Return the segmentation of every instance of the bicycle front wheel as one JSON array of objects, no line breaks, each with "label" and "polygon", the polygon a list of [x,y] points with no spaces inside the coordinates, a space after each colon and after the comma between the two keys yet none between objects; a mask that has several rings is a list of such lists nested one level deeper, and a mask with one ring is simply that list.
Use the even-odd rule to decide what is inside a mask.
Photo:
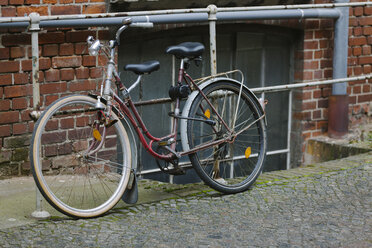
[{"label": "bicycle front wheel", "polygon": [[[240,95],[240,84],[229,81],[217,81],[204,88],[203,91],[208,101],[199,93],[191,105],[189,115],[190,119],[187,122],[187,136],[190,149],[209,143],[224,139],[230,137],[226,142],[220,143],[206,149],[200,150],[188,156],[194,168],[202,180],[208,185],[218,191],[225,193],[237,193],[246,190],[252,185],[259,175],[262,170],[266,152],[266,128],[264,119],[262,118],[263,114],[259,107],[257,101],[244,86]],[[206,121],[199,121],[203,119]]]},{"label": "bicycle front wheel", "polygon": [[131,163],[131,148],[127,133],[117,114],[114,110],[110,117],[110,121],[105,120],[103,111],[95,109],[96,99],[81,95],[74,95],[62,98],[56,101],[45,110],[37,122],[34,131],[31,142],[31,151],[30,156],[32,172],[36,183],[40,191],[48,202],[59,211],[72,217],[85,218],[100,216],[109,210],[121,199],[129,179]]}]

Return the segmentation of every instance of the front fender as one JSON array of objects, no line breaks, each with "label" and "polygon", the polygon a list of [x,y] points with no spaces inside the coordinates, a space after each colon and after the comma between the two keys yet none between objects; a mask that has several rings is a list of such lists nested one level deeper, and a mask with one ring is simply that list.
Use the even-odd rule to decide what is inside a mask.
[{"label": "front fender", "polygon": [[[200,91],[196,90],[189,95],[188,99],[187,99],[182,111],[182,117],[183,117],[180,121],[180,127],[181,141],[184,153],[190,150],[190,147],[188,142],[187,133],[187,118],[193,102],[194,102],[199,92]],[[199,88],[202,90],[206,87],[216,82],[221,81],[227,81],[232,82],[236,84],[240,87],[242,83],[238,81],[233,79],[222,77],[216,77],[218,78],[213,78],[208,80],[200,85],[199,84]],[[265,113],[263,108],[255,94],[247,87],[244,84],[243,87],[245,88],[255,101],[258,108],[260,109],[261,113]]]}]

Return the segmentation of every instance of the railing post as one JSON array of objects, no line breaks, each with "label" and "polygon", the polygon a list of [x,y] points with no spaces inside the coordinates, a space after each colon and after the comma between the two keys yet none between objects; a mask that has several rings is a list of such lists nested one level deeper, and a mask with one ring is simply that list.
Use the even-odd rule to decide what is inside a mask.
[{"label": "railing post", "polygon": [[209,14],[208,19],[209,23],[210,41],[210,55],[211,71],[211,75],[216,75],[217,73],[217,68],[216,41],[216,23],[217,19],[216,16],[217,10],[217,6],[212,4],[207,7],[209,10]]},{"label": "railing post", "polygon": [[[33,111],[32,115],[35,120],[39,116],[38,111],[40,107],[40,101],[39,78],[39,56],[38,37],[38,33],[40,30],[39,23],[40,25],[40,17],[38,13],[32,13],[29,15],[30,19],[30,24],[29,31],[31,31],[31,35],[32,57],[32,72],[33,94]],[[35,218],[42,219],[50,217],[50,214],[42,209],[42,195],[36,187],[36,209],[31,215]]]}]

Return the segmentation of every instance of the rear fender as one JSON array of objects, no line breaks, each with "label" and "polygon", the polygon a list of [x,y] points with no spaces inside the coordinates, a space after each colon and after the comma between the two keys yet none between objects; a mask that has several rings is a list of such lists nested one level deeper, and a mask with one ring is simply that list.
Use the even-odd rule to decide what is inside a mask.
[{"label": "rear fender", "polygon": [[[190,147],[188,142],[187,133],[187,118],[192,105],[200,91],[196,90],[191,93],[186,101],[186,102],[182,111],[182,117],[183,117],[180,121],[180,127],[181,141],[184,153],[190,150]],[[207,81],[198,86],[202,90],[206,87],[210,85],[219,81],[228,81],[233,83],[240,87],[242,83],[238,81],[233,79],[222,77],[217,77],[219,78],[214,78]],[[256,96],[249,88],[244,85],[243,84],[244,89],[251,95],[255,102],[258,108],[260,109],[261,113],[265,113],[263,108],[260,102]],[[265,122],[266,124],[266,119]]]}]

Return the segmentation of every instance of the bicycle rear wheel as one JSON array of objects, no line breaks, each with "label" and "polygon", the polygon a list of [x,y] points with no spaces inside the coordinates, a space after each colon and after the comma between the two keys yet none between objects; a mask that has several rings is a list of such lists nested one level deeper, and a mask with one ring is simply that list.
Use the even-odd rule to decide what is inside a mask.
[{"label": "bicycle rear wheel", "polygon": [[[259,175],[262,170],[266,152],[266,126],[263,118],[259,119],[263,114],[259,107],[257,102],[245,87],[239,95],[240,88],[240,84],[229,81],[218,81],[204,88],[203,92],[206,96],[225,123],[237,135],[232,135],[231,140],[194,153],[189,156],[194,168],[202,180],[208,185],[218,191],[225,193],[237,193],[246,190],[252,185]],[[187,120],[187,132],[188,142],[191,149],[206,143],[220,140],[230,135],[226,127],[201,94],[197,95],[190,108],[189,117],[208,120],[207,122],[191,120]]]},{"label": "bicycle rear wheel", "polygon": [[96,99],[81,95],[74,95],[62,98],[56,101],[45,110],[37,122],[31,140],[31,151],[30,156],[32,172],[36,183],[40,191],[48,202],[59,211],[72,217],[87,218],[99,216],[111,209],[121,198],[127,185],[131,167],[131,148],[127,133],[116,112],[112,112],[110,119],[114,122],[108,123],[103,121],[103,112],[95,109]]}]

